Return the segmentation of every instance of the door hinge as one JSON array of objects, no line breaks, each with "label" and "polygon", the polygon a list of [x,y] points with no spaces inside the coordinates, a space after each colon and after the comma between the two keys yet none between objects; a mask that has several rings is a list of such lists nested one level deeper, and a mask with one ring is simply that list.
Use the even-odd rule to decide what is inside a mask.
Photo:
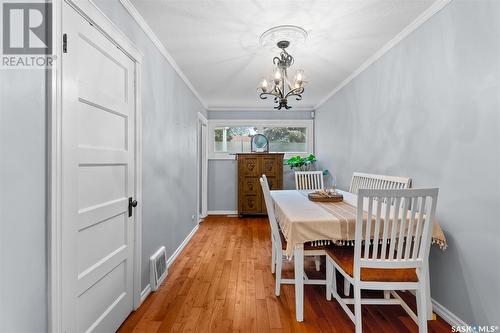
[{"label": "door hinge", "polygon": [[63,53],[67,53],[67,34],[63,34]]}]

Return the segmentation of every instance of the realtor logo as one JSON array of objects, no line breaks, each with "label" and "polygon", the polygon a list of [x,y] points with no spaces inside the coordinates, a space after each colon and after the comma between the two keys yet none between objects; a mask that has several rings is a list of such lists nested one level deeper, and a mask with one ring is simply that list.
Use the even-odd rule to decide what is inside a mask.
[{"label": "realtor logo", "polygon": [[37,68],[50,68],[55,57],[52,56],[52,3],[36,2],[32,3],[24,2],[15,2],[9,1],[2,4],[2,50],[3,52],[0,67],[4,69]]},{"label": "realtor logo", "polygon": [[3,54],[52,54],[52,17],[51,19],[52,12],[51,3],[3,3]]}]

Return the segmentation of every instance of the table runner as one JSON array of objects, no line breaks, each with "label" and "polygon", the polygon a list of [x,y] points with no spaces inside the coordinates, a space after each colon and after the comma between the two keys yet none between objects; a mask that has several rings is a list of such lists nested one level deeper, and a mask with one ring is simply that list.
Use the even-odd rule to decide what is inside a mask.
[{"label": "table runner", "polygon": [[[357,196],[348,192],[338,191],[343,194],[344,198],[343,202],[312,202],[307,197],[308,191],[285,190],[283,191],[271,191],[271,195],[274,201],[275,213],[278,223],[287,241],[286,255],[291,256],[296,245],[308,242],[327,241],[332,241],[338,245],[353,245],[355,225],[356,223],[356,210]],[[437,245],[444,250],[447,246],[446,240],[443,231],[436,221],[433,226],[432,239],[432,243]]]}]

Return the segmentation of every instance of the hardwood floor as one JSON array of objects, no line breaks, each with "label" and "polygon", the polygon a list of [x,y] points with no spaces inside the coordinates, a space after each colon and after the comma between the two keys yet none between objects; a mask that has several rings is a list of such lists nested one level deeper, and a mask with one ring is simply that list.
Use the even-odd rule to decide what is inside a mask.
[{"label": "hardwood floor", "polygon": [[[269,224],[266,218],[234,218],[219,216],[209,216],[200,226],[199,230],[169,269],[169,275],[159,290],[148,297],[139,309],[130,315],[120,328],[119,332],[296,332],[354,332],[354,325],[338,304],[334,300],[326,302],[324,286],[305,286],[304,313],[304,323],[295,322],[294,285],[283,285],[280,298],[274,295],[274,276],[270,271],[271,253]],[[383,305],[379,306],[363,306],[363,331],[368,333],[391,332],[418,332],[416,324],[407,315],[401,307],[396,305]],[[451,327],[441,319],[429,321],[429,332],[451,332]],[[313,278],[324,274],[324,261],[321,272],[316,272],[312,260],[305,264],[307,274]],[[283,277],[293,278],[293,263],[284,263]],[[412,295],[405,295],[410,303],[414,303]]]}]

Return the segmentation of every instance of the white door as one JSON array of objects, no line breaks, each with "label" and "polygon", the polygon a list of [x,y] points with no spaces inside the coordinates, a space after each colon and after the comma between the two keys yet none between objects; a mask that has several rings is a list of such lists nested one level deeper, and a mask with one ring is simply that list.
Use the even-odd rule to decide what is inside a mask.
[{"label": "white door", "polygon": [[201,143],[202,151],[202,171],[201,180],[202,184],[201,189],[202,196],[201,211],[201,216],[206,218],[207,214],[207,204],[208,186],[207,181],[208,183],[208,159],[207,155],[208,143],[208,133],[207,124],[208,123],[204,122],[201,129],[202,135],[201,134],[202,140],[202,145]]},{"label": "white door", "polygon": [[63,31],[67,39],[67,51],[62,58],[62,206],[62,319],[64,332],[114,332],[133,309],[133,267],[134,217],[129,217],[129,199],[134,197],[135,172],[134,167],[134,121],[135,117],[134,94],[134,62],[104,35],[65,2],[63,8]]},{"label": "white door", "polygon": [[207,185],[208,169],[207,162],[208,164],[207,155],[207,124],[206,119],[202,118],[199,116],[198,120],[197,135],[197,168],[198,174],[197,178],[198,192],[198,223],[200,218],[205,218],[207,215]]}]

